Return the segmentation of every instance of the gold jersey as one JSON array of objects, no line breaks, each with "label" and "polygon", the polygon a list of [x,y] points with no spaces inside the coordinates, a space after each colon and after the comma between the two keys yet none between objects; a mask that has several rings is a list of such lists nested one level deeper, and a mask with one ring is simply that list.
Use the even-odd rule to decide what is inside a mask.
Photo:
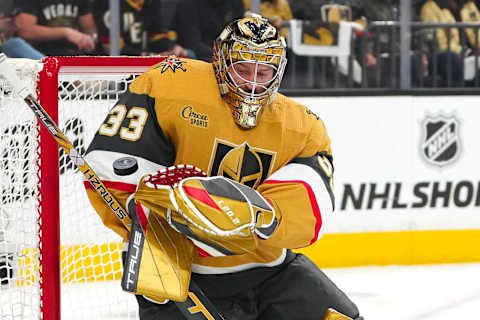
[{"label": "gold jersey", "polygon": [[[255,189],[275,207],[280,223],[278,229],[269,240],[259,240],[259,245],[253,253],[218,257],[211,256],[199,249],[193,263],[192,272],[211,274],[235,272],[259,266],[273,266],[281,264],[285,258],[287,249],[309,246],[318,240],[324,228],[326,218],[333,212],[334,202],[332,179],[333,175],[330,141],[322,121],[306,107],[280,94],[276,96],[272,104],[264,108],[257,126],[251,129],[244,129],[235,124],[230,106],[221,98],[212,64],[200,61],[171,57],[149,69],[134,81],[112,109],[99,129],[87,151],[86,159],[112,193],[125,205],[127,198],[134,192],[142,176],[175,164],[189,164],[203,169],[210,176],[221,175]],[[106,226],[112,229],[127,240],[129,233],[96,193],[85,183],[90,200]],[[112,164],[116,160],[124,156],[134,157],[138,164],[138,171],[128,175],[119,175],[114,172]]]},{"label": "gold jersey", "polygon": [[[461,22],[465,22],[467,23],[472,22],[476,22],[480,21],[480,11],[474,1],[467,1],[463,6],[460,11]],[[467,36],[470,47],[474,49],[480,47],[480,35],[471,28],[465,28],[465,32]]]},{"label": "gold jersey", "polygon": [[[453,14],[449,9],[445,8],[440,8],[436,2],[432,0],[427,0],[422,6],[420,10],[420,17],[423,22],[439,22],[454,23],[456,22],[455,18]],[[436,29],[435,28],[437,44],[441,52],[449,50],[461,54],[462,50],[462,46],[460,42],[460,36],[458,28],[449,28],[448,30],[445,28],[440,28]]]}]

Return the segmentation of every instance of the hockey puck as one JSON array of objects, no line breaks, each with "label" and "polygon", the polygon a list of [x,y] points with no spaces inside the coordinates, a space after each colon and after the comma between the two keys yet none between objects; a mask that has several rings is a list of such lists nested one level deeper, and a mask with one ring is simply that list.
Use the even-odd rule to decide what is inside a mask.
[{"label": "hockey puck", "polygon": [[129,175],[135,173],[138,169],[138,164],[136,159],[132,157],[123,157],[118,159],[113,162],[113,166],[114,172],[116,175],[123,176]]}]

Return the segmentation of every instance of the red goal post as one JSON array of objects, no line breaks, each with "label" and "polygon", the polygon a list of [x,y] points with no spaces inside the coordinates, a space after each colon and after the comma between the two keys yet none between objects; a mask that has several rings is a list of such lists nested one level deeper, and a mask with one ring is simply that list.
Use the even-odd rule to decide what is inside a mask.
[{"label": "red goal post", "polygon": [[[0,112],[5,116],[0,125],[0,193],[0,319],[105,319],[120,312],[124,319],[137,319],[136,304],[132,296],[121,291],[119,282],[122,267],[120,261],[121,239],[104,227],[89,204],[82,186],[82,177],[45,128],[38,123],[32,113],[21,99],[13,97],[5,81],[0,78]],[[151,66],[161,61],[165,57],[49,57],[40,62],[21,59],[9,59],[22,79],[30,83],[31,91],[35,93],[41,104],[79,151],[84,152],[97,128],[120,95],[132,80]]]}]

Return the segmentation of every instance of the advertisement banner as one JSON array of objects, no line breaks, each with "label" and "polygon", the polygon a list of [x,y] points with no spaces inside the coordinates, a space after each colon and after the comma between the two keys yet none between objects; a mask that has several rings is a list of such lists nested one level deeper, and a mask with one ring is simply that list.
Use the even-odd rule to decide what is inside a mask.
[{"label": "advertisement banner", "polygon": [[[328,238],[333,234],[360,234],[346,243],[350,246],[353,241],[365,240],[367,245],[383,243],[384,248],[377,248],[380,255],[382,250],[388,251],[391,246],[409,247],[399,259],[387,260],[394,263],[407,263],[416,249],[421,248],[423,257],[412,261],[429,263],[432,259],[425,259],[425,252],[430,252],[439,246],[452,246],[452,251],[467,250],[453,261],[468,260],[480,261],[480,250],[470,250],[472,244],[465,248],[466,244],[480,241],[480,150],[478,142],[480,127],[477,122],[480,111],[478,106],[479,96],[448,96],[434,97],[412,96],[394,96],[390,97],[354,97],[294,98],[310,109],[324,121],[331,139],[335,171],[336,211],[327,224],[326,239],[334,239],[336,244],[331,248],[336,250],[345,237]],[[379,259],[372,259],[377,263],[384,264]],[[372,237],[371,242],[367,241],[367,237]],[[455,255],[455,251],[446,254]]]}]

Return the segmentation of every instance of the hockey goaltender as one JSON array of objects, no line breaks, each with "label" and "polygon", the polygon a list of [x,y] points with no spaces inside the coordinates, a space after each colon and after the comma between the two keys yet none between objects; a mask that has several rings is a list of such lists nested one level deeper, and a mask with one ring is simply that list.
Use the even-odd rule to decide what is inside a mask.
[{"label": "hockey goaltender", "polygon": [[[185,319],[178,302],[189,303],[191,284],[197,284],[225,319],[254,320],[277,320],[362,319],[356,306],[321,270],[304,255],[295,253],[291,249],[309,246],[320,239],[329,217],[334,212],[333,167],[330,139],[321,119],[304,106],[277,92],[286,66],[286,44],[274,26],[261,16],[251,16],[234,21],[225,27],[214,43],[213,63],[174,57],[170,57],[151,68],[135,80],[112,108],[93,139],[85,157],[111,192],[124,205],[137,228],[131,233],[111,211],[95,190],[85,183],[91,202],[106,226],[121,235],[129,244],[125,246],[127,263],[123,288],[136,294],[141,319]],[[188,310],[196,317],[202,315],[207,319],[214,319],[205,308],[192,305]]]}]

